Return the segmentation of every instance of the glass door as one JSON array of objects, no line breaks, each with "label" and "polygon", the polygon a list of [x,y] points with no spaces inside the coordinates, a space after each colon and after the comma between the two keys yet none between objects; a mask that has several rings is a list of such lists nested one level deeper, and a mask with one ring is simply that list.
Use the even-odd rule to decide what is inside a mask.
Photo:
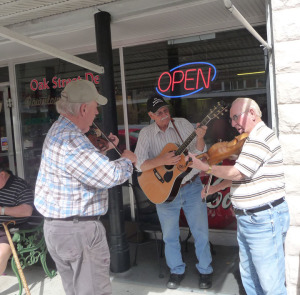
[{"label": "glass door", "polygon": [[15,151],[13,138],[12,117],[12,113],[11,109],[12,105],[11,100],[9,93],[9,86],[0,86],[0,141],[1,139],[0,146],[0,163],[5,165],[8,169],[9,168],[14,174],[16,170],[15,159]]}]

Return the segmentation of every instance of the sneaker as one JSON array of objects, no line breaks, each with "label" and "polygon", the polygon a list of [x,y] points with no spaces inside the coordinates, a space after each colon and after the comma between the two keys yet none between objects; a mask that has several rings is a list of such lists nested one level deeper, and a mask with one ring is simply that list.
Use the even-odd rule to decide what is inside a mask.
[{"label": "sneaker", "polygon": [[207,289],[211,288],[212,284],[212,274],[201,274],[200,272],[199,283],[199,288],[202,289]]},{"label": "sneaker", "polygon": [[175,274],[171,273],[169,280],[167,284],[167,288],[172,289],[176,289],[180,286],[180,282],[183,280],[184,276],[184,274]]}]

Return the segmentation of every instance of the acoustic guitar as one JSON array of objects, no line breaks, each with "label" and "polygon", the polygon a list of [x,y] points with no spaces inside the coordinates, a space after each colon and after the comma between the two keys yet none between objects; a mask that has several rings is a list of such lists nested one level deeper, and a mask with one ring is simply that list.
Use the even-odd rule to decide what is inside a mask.
[{"label": "acoustic guitar", "polygon": [[[141,188],[149,200],[153,203],[158,204],[173,201],[179,191],[183,178],[192,170],[186,162],[184,153],[189,145],[196,136],[196,132],[194,130],[192,133],[179,147],[173,143],[167,143],[159,155],[174,151],[176,156],[181,154],[181,160],[175,165],[164,165],[142,172],[138,177],[138,181]],[[224,112],[227,111],[227,106],[222,102],[218,102],[217,106],[210,110],[209,114],[201,121],[200,126],[207,125],[212,119],[216,118]]]}]

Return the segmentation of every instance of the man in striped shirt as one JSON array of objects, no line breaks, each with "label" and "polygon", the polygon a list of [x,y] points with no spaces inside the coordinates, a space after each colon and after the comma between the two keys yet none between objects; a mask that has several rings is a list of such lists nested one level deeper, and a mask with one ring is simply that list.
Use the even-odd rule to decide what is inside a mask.
[{"label": "man in striped shirt", "polygon": [[[212,259],[210,249],[208,234],[208,223],[206,203],[202,202],[200,194],[202,187],[199,171],[193,169],[183,178],[181,186],[175,199],[169,203],[167,202],[155,205],[156,207],[163,234],[163,238],[165,245],[165,251],[166,261],[171,273],[167,286],[170,289],[177,289],[184,277],[186,265],[182,260],[181,249],[179,238],[180,234],[179,223],[180,210],[183,209],[195,241],[195,250],[198,261],[196,267],[199,273],[199,288],[204,289],[210,288],[212,284],[212,275],[213,269],[211,265]],[[168,106],[165,100],[159,96],[148,98],[147,104],[148,114],[154,122],[140,131],[138,140],[135,152],[138,158],[137,167],[142,171],[146,171],[164,165],[175,165],[181,160],[181,155],[177,155],[173,152],[165,153],[161,153],[166,144],[173,143],[180,145],[184,141],[194,132],[196,132],[196,137],[187,148],[191,152],[200,154],[206,149],[204,138],[207,127],[203,126],[195,129],[191,123],[183,118],[177,118],[171,119]]]},{"label": "man in striped shirt", "polygon": [[31,216],[33,211],[33,200],[34,198],[33,191],[26,182],[26,181],[16,176],[2,164],[0,166],[0,275],[5,271],[7,264],[8,260],[12,253],[5,231],[3,227],[2,223],[7,222],[12,220],[16,221],[16,226],[18,226],[25,223],[29,216]]},{"label": "man in striped shirt", "polygon": [[[62,92],[60,100],[56,104],[57,110],[60,114],[59,119],[51,127],[44,141],[40,166],[35,189],[35,199],[34,203],[38,211],[45,217],[44,230],[46,244],[61,276],[65,292],[69,295],[79,294],[100,295],[108,295],[112,293],[109,273],[110,261],[110,254],[106,238],[105,230],[100,220],[100,216],[106,214],[108,207],[108,189],[125,182],[131,175],[133,171],[133,164],[137,159],[131,151],[125,150],[120,159],[111,162],[102,150],[98,150],[85,135],[89,130],[98,112],[98,104],[105,105],[108,100],[99,94],[94,84],[86,80],[77,80],[69,83]],[[109,137],[115,145],[119,144],[117,137],[111,134]],[[110,142],[108,149],[114,147]]]},{"label": "man in striped shirt", "polygon": [[[237,98],[232,104],[230,111],[231,124],[240,134],[245,132],[249,135],[234,166],[223,166],[215,165],[211,166],[193,157],[193,163],[192,167],[200,169],[225,180],[210,188],[208,193],[211,194],[230,186],[231,190],[231,199],[236,216],[238,228],[237,235],[240,252],[240,271],[244,287],[248,295],[257,294],[278,295],[287,294],[285,283],[285,270],[284,243],[289,224],[289,212],[287,203],[285,199],[285,187],[282,151],[279,141],[272,129],[268,128],[261,119],[261,110],[255,101],[249,98]],[[205,197],[203,191],[201,196]]]}]

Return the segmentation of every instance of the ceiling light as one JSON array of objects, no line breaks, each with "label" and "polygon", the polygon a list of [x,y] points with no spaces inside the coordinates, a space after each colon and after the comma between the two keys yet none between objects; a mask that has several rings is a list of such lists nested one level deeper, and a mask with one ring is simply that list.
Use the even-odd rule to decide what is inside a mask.
[{"label": "ceiling light", "polygon": [[256,72],[252,72],[246,73],[241,73],[237,74],[238,76],[247,75],[262,74],[266,72],[264,71],[260,71]]}]

